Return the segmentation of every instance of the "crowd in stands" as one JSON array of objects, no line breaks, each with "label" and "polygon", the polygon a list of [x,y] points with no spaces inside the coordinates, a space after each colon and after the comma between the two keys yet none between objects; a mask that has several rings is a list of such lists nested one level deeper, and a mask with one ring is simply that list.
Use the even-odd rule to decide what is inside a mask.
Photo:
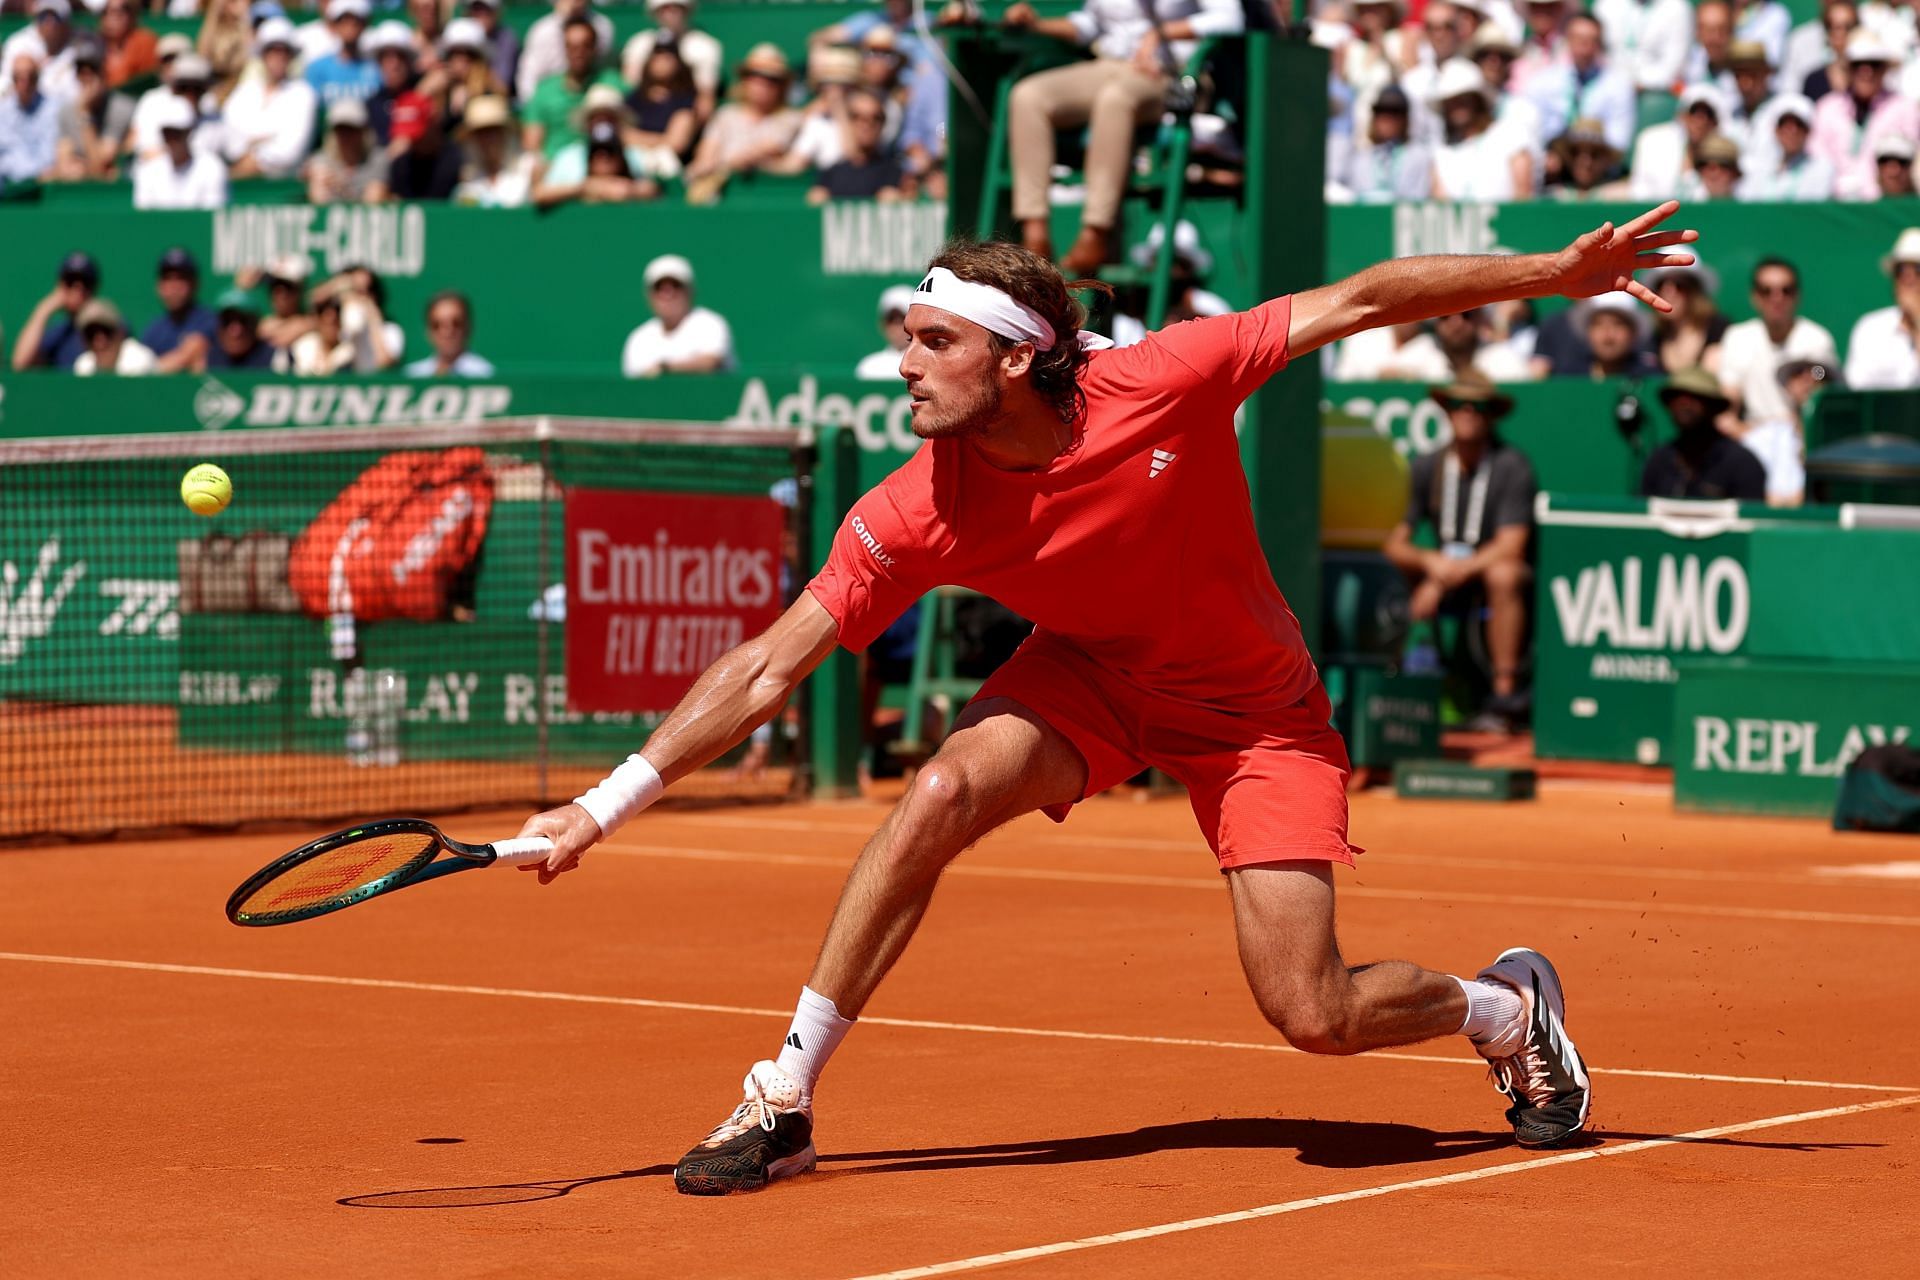
[{"label": "crowd in stands", "polygon": [[198,37],[148,30],[142,0],[105,0],[92,15],[69,0],[24,0],[33,20],[0,49],[0,188],[131,178],[135,207],[208,209],[227,203],[232,182],[258,178],[301,181],[311,203],[437,200],[491,207],[650,200],[676,187],[695,203],[716,200],[735,178],[760,173],[810,177],[811,199],[894,199],[943,192],[947,83],[914,23],[910,0],[892,0],[813,34],[801,68],[773,43],[730,52],[698,25],[696,0],[645,0],[652,24],[616,48],[613,25],[586,0],[559,0],[519,38],[501,21],[500,0],[403,0],[318,0],[319,12],[272,0],[155,0],[154,12],[200,17]]}]

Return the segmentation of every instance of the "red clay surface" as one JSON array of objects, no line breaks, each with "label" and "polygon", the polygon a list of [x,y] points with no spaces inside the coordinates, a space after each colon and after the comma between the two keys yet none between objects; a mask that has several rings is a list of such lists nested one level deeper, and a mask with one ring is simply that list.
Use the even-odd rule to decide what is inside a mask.
[{"label": "red clay surface", "polygon": [[[1346,1061],[1281,1052],[1244,991],[1220,880],[1181,800],[1092,802],[1063,828],[1028,819],[963,857],[942,887],[920,936],[825,1076],[818,1109],[822,1171],[756,1196],[694,1201],[673,1194],[670,1163],[731,1108],[749,1062],[774,1051],[847,864],[882,810],[872,803],[651,814],[550,889],[507,869],[459,876],[301,926],[237,930],[219,910],[233,884],[293,842],[286,834],[32,849],[0,854],[0,1064],[7,1140],[0,1168],[0,1267],[8,1276],[867,1276],[1284,1204],[1294,1211],[1028,1257],[991,1268],[1010,1275],[1910,1275],[1920,1234],[1920,880],[1821,874],[1816,868],[1915,861],[1912,841],[1833,834],[1814,824],[1672,815],[1667,796],[1549,783],[1540,802],[1499,807],[1356,797],[1355,838],[1371,850],[1341,881],[1348,958],[1404,957],[1467,974],[1517,942],[1547,950],[1568,980],[1571,1029],[1596,1069],[1597,1143],[1575,1160],[1513,1148],[1495,1095],[1459,1039]],[[486,840],[515,829],[520,815],[451,819],[453,835]],[[1436,1177],[1453,1181],[1356,1198],[1350,1194]],[[1704,1142],[1646,1143],[1733,1126]]]}]

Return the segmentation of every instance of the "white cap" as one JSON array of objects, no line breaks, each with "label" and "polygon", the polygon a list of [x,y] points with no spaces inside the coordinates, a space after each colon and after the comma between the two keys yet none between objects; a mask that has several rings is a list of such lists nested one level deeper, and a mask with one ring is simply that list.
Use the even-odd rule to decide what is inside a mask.
[{"label": "white cap", "polygon": [[405,23],[395,20],[388,20],[375,25],[362,40],[362,48],[370,53],[377,54],[387,49],[396,49],[411,56],[414,52],[413,29]]},{"label": "white cap", "polygon": [[340,98],[327,107],[325,120],[326,128],[330,130],[341,127],[367,128],[370,121],[368,109],[364,101],[354,98]]},{"label": "white cap", "polygon": [[158,131],[176,130],[181,131],[191,131],[198,124],[198,113],[192,103],[178,95],[166,94],[157,99],[153,108],[152,126]]},{"label": "white cap", "polygon": [[1920,227],[1910,227],[1903,230],[1898,237],[1891,253],[1882,258],[1881,265],[1884,272],[1891,275],[1895,266],[1899,264],[1920,263]]},{"label": "white cap", "polygon": [[37,18],[41,13],[52,13],[64,19],[70,18],[71,10],[69,0],[35,0],[31,11],[33,16]]},{"label": "white cap", "polygon": [[261,51],[277,45],[293,49],[298,48],[294,25],[285,17],[268,17],[254,31],[254,44],[256,49]]},{"label": "white cap", "polygon": [[1707,105],[1719,120],[1727,115],[1725,99],[1718,86],[1707,81],[1686,86],[1679,95],[1678,110],[1682,115],[1699,105]]},{"label": "white cap", "polygon": [[644,270],[643,281],[646,288],[650,289],[661,280],[671,278],[679,281],[691,288],[694,283],[694,272],[690,263],[685,257],[675,254],[665,254],[653,259]]},{"label": "white cap", "polygon": [[879,300],[879,316],[883,319],[892,314],[904,314],[913,305],[914,287],[907,285],[895,285],[883,290]]},{"label": "white cap", "polygon": [[1617,291],[1586,299],[1576,304],[1574,320],[1577,329],[1584,333],[1595,313],[1612,312],[1622,315],[1634,326],[1638,340],[1644,342],[1651,335],[1653,322],[1646,308],[1630,294],[1623,291]]},{"label": "white cap", "polygon": [[1903,60],[1899,52],[1875,29],[1863,25],[1856,28],[1850,36],[1846,46],[1846,58],[1851,63],[1868,62],[1899,65]]},{"label": "white cap", "polygon": [[690,10],[694,8],[694,0],[647,0],[647,7],[650,12],[671,5],[680,5]]},{"label": "white cap", "polygon": [[344,16],[357,16],[364,20],[368,19],[371,14],[370,0],[327,0],[325,16],[329,22]]},{"label": "white cap", "polygon": [[1814,103],[1803,94],[1790,92],[1775,96],[1770,105],[1776,125],[1781,119],[1791,116],[1810,126],[1814,119]]},{"label": "white cap", "polygon": [[1692,265],[1655,268],[1641,273],[1641,280],[1650,288],[1657,289],[1668,279],[1692,277],[1698,280],[1704,292],[1710,296],[1717,295],[1720,287],[1720,278],[1716,270],[1707,265],[1691,245],[1673,247],[1674,251],[1690,253],[1695,259]]},{"label": "white cap", "polygon": [[1880,138],[1874,146],[1873,155],[1876,160],[1895,158],[1911,161],[1916,157],[1916,147],[1913,140],[1899,134],[1888,134]]},{"label": "white cap", "polygon": [[476,20],[463,17],[454,19],[445,25],[439,44],[440,51],[444,54],[454,49],[465,48],[479,51],[484,54],[491,51],[491,43],[485,31]]},{"label": "white cap", "polygon": [[303,283],[311,273],[311,261],[304,253],[288,253],[276,257],[267,264],[264,273],[268,278],[296,283]]},{"label": "white cap", "polygon": [[1495,100],[1482,73],[1474,63],[1464,58],[1456,57],[1447,61],[1440,69],[1428,98],[1431,103],[1438,104],[1464,94],[1477,94],[1491,106]]},{"label": "white cap", "polygon": [[171,82],[210,83],[212,79],[212,68],[207,59],[197,53],[188,52],[178,55],[174,60],[171,72]]}]

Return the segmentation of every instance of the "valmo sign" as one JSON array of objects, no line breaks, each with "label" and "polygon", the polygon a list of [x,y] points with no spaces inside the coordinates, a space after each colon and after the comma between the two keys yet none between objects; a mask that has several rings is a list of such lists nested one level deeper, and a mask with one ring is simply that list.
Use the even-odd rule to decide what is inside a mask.
[{"label": "valmo sign", "polygon": [[1661,554],[1650,565],[1647,557],[1627,556],[1618,563],[1604,561],[1581,568],[1576,575],[1552,577],[1549,588],[1562,639],[1570,647],[1730,654],[1738,649],[1745,638],[1750,617],[1751,596],[1747,572],[1739,561],[1726,555],[1705,560],[1696,555]]}]

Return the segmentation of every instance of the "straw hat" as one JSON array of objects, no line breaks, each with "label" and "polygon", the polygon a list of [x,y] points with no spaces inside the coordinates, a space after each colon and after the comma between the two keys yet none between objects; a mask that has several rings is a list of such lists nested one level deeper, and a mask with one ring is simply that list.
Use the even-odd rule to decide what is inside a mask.
[{"label": "straw hat", "polygon": [[1738,174],[1742,169],[1740,145],[1724,135],[1716,133],[1703,140],[1696,149],[1695,156],[1696,166],[1712,163],[1720,163],[1732,167]]},{"label": "straw hat", "polygon": [[1494,106],[1495,98],[1483,75],[1472,62],[1459,58],[1447,60],[1440,69],[1428,98],[1432,104],[1438,105],[1456,97],[1471,94],[1479,95],[1490,109]]},{"label": "straw hat", "polygon": [[585,132],[587,120],[596,113],[614,112],[622,124],[631,125],[636,121],[619,88],[606,84],[596,84],[588,89],[579,106],[572,114],[572,122],[575,129]]},{"label": "straw hat", "polygon": [[785,55],[777,45],[767,42],[763,42],[753,46],[739,64],[737,70],[740,75],[761,75],[784,81],[791,79],[791,68]]},{"label": "straw hat", "polygon": [[1773,67],[1763,43],[1749,40],[1738,40],[1729,44],[1727,58],[1729,68],[1736,71],[1743,70],[1773,71]]},{"label": "straw hat", "polygon": [[93,298],[82,307],[77,318],[77,328],[83,333],[93,327],[104,327],[123,333],[127,330],[118,308],[107,299]]},{"label": "straw hat", "polygon": [[505,98],[489,94],[474,98],[467,105],[459,131],[461,136],[469,136],[481,130],[492,128],[509,128],[514,118]]},{"label": "straw hat", "polygon": [[1570,160],[1572,151],[1578,147],[1591,147],[1599,149],[1605,155],[1605,167],[1610,168],[1619,163],[1623,153],[1608,141],[1601,121],[1591,117],[1577,119],[1571,123],[1565,132],[1551,142],[1549,150],[1565,164]]},{"label": "straw hat", "polygon": [[1449,410],[1460,405],[1475,405],[1489,420],[1497,421],[1511,412],[1515,404],[1511,397],[1502,392],[1478,370],[1469,369],[1447,384],[1429,388],[1429,396],[1435,402]]},{"label": "straw hat", "polygon": [[1920,263],[1920,227],[1908,227],[1900,233],[1891,252],[1881,258],[1881,267],[1884,273],[1891,276],[1897,265]]},{"label": "straw hat", "polygon": [[1678,370],[1669,377],[1658,393],[1663,404],[1670,405],[1673,398],[1680,395],[1692,395],[1706,402],[1710,415],[1717,415],[1730,407],[1731,401],[1723,392],[1717,379],[1711,372],[1697,366]]}]

